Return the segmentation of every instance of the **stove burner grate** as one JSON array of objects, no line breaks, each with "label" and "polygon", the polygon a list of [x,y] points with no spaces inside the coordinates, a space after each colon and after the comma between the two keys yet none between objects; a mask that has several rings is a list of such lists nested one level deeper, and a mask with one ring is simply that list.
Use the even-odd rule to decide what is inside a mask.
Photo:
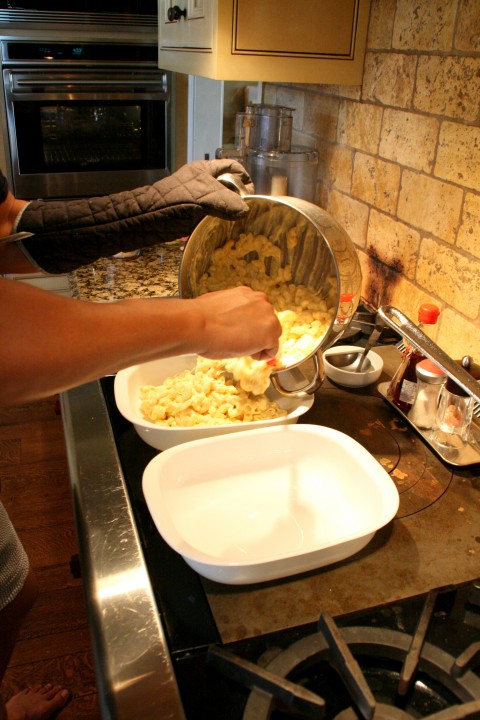
[{"label": "stove burner grate", "polygon": [[[428,642],[424,645],[415,680],[405,698],[399,697],[397,690],[403,664],[411,644],[412,636],[388,629],[361,627],[348,627],[342,629],[342,636],[361,668],[365,679],[377,700],[370,720],[401,720],[408,718],[428,717],[459,703],[464,704],[476,700],[477,720],[480,718],[480,679],[469,670],[457,679],[451,674],[456,659]],[[341,714],[350,707],[338,707],[347,702],[344,684],[331,665],[330,650],[324,636],[320,633],[302,639],[279,654],[265,668],[281,677],[288,677],[313,691],[319,687],[326,704],[324,718],[349,719]],[[288,716],[276,707],[273,698],[258,690],[253,690],[246,704],[243,720],[279,719]],[[351,716],[355,720],[366,716],[350,708]],[[463,706],[458,718],[468,718],[467,708]],[[398,707],[402,702],[406,707]]]},{"label": "stove burner grate", "polygon": [[414,635],[390,629],[366,626],[346,626],[339,630],[329,615],[321,615],[318,625],[318,632],[305,636],[285,649],[276,652],[271,648],[256,664],[242,659],[220,648],[211,647],[208,661],[224,674],[251,689],[244,711],[243,720],[279,720],[292,716],[292,710],[301,716],[329,720],[413,720],[420,717],[435,720],[480,720],[480,679],[470,668],[478,659],[478,643],[474,643],[456,658],[425,640],[438,594],[432,591],[427,597]]},{"label": "stove burner grate", "polygon": [[[478,720],[480,709],[480,701],[473,701],[460,706],[456,706],[429,716],[429,720]],[[378,704],[372,720],[414,720],[414,716],[411,715],[398,708],[388,705]],[[353,708],[348,708],[336,716],[335,720],[359,720],[359,715],[355,712]]]}]

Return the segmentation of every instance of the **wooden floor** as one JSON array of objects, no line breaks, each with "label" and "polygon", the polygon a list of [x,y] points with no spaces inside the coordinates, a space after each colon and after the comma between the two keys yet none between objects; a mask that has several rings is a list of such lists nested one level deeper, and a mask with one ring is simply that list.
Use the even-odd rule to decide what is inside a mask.
[{"label": "wooden floor", "polygon": [[23,543],[39,581],[40,595],[24,626],[5,678],[4,690],[6,698],[23,687],[39,682],[59,683],[70,691],[72,700],[59,716],[63,720],[100,720],[91,647],[82,584],[79,578],[77,548],[62,424],[55,398],[20,408],[0,411],[0,496]]}]

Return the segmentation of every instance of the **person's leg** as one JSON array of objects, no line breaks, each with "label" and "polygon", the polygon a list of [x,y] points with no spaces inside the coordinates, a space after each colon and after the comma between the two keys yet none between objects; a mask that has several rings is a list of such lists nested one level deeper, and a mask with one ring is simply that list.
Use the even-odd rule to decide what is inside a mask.
[{"label": "person's leg", "polygon": [[36,600],[38,591],[35,577],[31,569],[27,555],[19,538],[2,503],[0,501],[0,683],[3,678],[6,668],[11,656],[21,626],[26,615]]},{"label": "person's leg", "polygon": [[[37,582],[28,562],[26,554],[17,536],[2,504],[0,502],[0,608],[0,681],[0,687],[25,617],[35,602],[38,594]],[[7,703],[0,698],[0,720],[46,720],[65,705],[69,693],[58,686],[47,685],[43,686],[37,685],[32,688],[28,688],[16,694]]]},{"label": "person's leg", "polygon": [[27,614],[34,604],[38,595],[38,589],[36,579],[33,571],[29,567],[27,576],[21,589],[9,604],[4,609],[0,611],[0,680],[4,675],[19,634],[20,629]]}]

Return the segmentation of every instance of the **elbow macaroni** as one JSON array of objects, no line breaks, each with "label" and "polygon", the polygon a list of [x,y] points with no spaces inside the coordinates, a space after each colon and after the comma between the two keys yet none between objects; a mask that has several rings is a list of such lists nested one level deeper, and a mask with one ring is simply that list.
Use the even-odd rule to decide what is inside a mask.
[{"label": "elbow macaroni", "polygon": [[225,374],[222,361],[214,361],[203,358],[197,358],[196,366],[191,370],[186,370],[168,378],[159,386],[141,386],[140,391],[140,409],[145,418],[154,423],[171,427],[192,427],[203,425],[210,426],[270,419],[284,416],[288,413],[275,402],[270,400],[264,395],[253,395]]},{"label": "elbow macaroni", "polygon": [[[300,362],[312,354],[330,327],[333,317],[336,299],[335,283],[331,282],[326,298],[304,285],[298,285],[292,282],[292,268],[290,264],[281,266],[281,249],[270,241],[266,236],[244,233],[235,241],[231,239],[213,252],[211,264],[199,281],[199,294],[239,285],[247,285],[254,289],[265,292],[276,311],[282,330],[277,357],[274,364],[269,365],[266,361],[258,361],[245,357],[225,361],[225,367],[246,391],[262,394],[268,387],[273,370],[287,368]],[[286,234],[287,250],[293,250],[298,242],[296,228],[290,228]],[[271,265],[267,274],[266,260]]]},{"label": "elbow macaroni", "polygon": [[[200,425],[218,425],[276,418],[288,414],[277,403],[269,400],[264,394],[270,383],[270,377],[274,369],[287,368],[300,362],[313,352],[331,325],[336,301],[335,283],[331,282],[326,299],[304,285],[292,283],[292,267],[288,264],[281,266],[282,251],[264,235],[243,234],[235,241],[231,239],[213,252],[210,266],[200,280],[199,294],[244,284],[266,293],[276,312],[282,327],[278,354],[274,364],[245,357],[214,361],[199,357],[193,371],[186,370],[165,380],[161,386],[144,386],[140,389],[141,411],[147,419],[155,423],[171,427],[194,427]],[[286,232],[287,249],[294,249],[298,241],[296,230],[292,228]],[[266,261],[270,267],[267,273]]]}]

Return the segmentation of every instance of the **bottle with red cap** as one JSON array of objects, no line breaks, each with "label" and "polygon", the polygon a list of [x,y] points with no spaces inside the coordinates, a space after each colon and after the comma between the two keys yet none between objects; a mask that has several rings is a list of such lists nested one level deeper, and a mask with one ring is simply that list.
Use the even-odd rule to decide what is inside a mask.
[{"label": "bottle with red cap", "polygon": [[339,302],[339,306],[337,318],[337,323],[343,324],[351,317],[352,313],[352,305],[354,297],[354,293],[350,293],[345,292],[340,295]]},{"label": "bottle with red cap", "polygon": [[[394,375],[387,391],[387,397],[398,407],[406,413],[410,410],[416,398],[417,384],[416,365],[425,358],[425,355],[415,347],[408,345],[404,351],[401,363]],[[440,312],[439,308],[435,305],[430,303],[425,303],[420,306],[418,316],[419,328],[427,335],[431,335],[431,330],[436,323],[438,319]]]}]

